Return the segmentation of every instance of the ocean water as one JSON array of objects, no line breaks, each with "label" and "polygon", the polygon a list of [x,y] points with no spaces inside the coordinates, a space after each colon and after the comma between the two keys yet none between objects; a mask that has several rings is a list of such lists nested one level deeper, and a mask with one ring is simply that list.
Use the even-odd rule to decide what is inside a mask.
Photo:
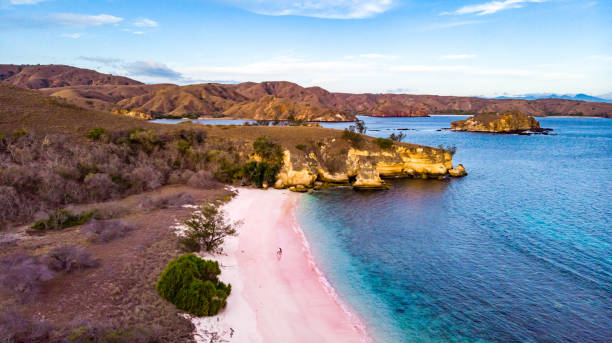
[{"label": "ocean water", "polygon": [[[554,128],[553,135],[518,136],[438,131],[463,116],[435,116],[428,118],[364,118],[372,136],[387,137],[393,130],[406,129],[406,142],[437,146],[457,146],[454,163],[463,163],[470,175],[460,179],[440,180],[393,180],[390,191],[356,192],[349,188],[324,190],[304,195],[298,207],[297,215],[319,265],[337,292],[365,321],[372,336],[379,342],[612,342],[612,138],[612,120],[591,118],[538,118],[543,127]],[[343,129],[346,123],[324,125]]]}]

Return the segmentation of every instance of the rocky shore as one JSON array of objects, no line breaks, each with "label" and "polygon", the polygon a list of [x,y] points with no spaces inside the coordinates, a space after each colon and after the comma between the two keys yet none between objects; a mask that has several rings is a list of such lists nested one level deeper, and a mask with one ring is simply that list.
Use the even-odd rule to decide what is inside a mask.
[{"label": "rocky shore", "polygon": [[456,131],[483,132],[496,133],[546,133],[552,129],[542,129],[539,123],[534,117],[518,112],[508,112],[503,114],[497,113],[486,113],[478,114],[464,120],[455,121],[451,123],[451,130]]},{"label": "rocky shore", "polygon": [[462,164],[453,169],[452,154],[447,150],[423,146],[406,146],[397,144],[389,149],[377,151],[349,148],[334,171],[323,162],[327,157],[323,148],[319,156],[311,152],[304,161],[293,156],[289,150],[284,150],[284,161],[283,166],[276,179],[275,188],[288,188],[293,191],[303,191],[337,185],[349,185],[356,189],[385,189],[389,187],[384,178],[407,178],[442,179],[447,176],[456,177],[468,175]]}]

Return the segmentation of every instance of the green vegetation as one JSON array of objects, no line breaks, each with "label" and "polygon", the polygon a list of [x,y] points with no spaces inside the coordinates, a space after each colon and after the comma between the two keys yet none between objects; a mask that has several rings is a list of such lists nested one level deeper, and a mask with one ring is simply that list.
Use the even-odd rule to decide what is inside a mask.
[{"label": "green vegetation", "polygon": [[243,177],[256,185],[257,187],[262,188],[264,183],[268,185],[272,185],[276,182],[276,177],[282,166],[278,163],[260,162],[252,161],[245,164],[241,170]]},{"label": "green vegetation", "polygon": [[14,131],[13,136],[14,137],[16,138],[27,135],[28,133],[24,129],[21,129]]},{"label": "green vegetation", "polygon": [[197,316],[210,316],[215,315],[226,306],[226,300],[231,292],[231,285],[222,282],[218,280],[218,276],[221,272],[218,262],[200,259],[195,254],[188,254],[171,261],[161,275],[156,285],[156,289],[159,295],[173,304],[178,308]]},{"label": "green vegetation", "polygon": [[219,210],[214,204],[209,203],[205,203],[200,206],[200,210],[193,213],[189,220],[184,222],[187,229],[179,241],[185,250],[191,252],[199,252],[203,247],[205,251],[210,252],[217,253],[221,252],[221,246],[225,238],[228,236],[236,234],[236,230],[239,223],[226,223],[225,218],[225,213]]},{"label": "green vegetation", "polygon": [[94,212],[87,212],[80,214],[74,214],[66,210],[59,210],[54,212],[49,215],[48,219],[40,220],[34,223],[30,228],[37,230],[58,230],[70,227],[84,224],[93,216]]},{"label": "green vegetation", "polygon": [[87,132],[85,136],[90,139],[95,141],[99,141],[102,137],[103,135],[107,134],[107,133],[106,129],[102,128],[94,128]]},{"label": "green vegetation", "polygon": [[283,158],[283,150],[281,146],[267,137],[263,136],[257,138],[253,145],[255,152],[263,159],[273,163],[281,162]]},{"label": "green vegetation", "polygon": [[354,148],[359,148],[363,145],[364,139],[362,135],[354,131],[354,127],[352,132],[350,128],[349,129],[345,129],[342,134],[342,138],[348,140]]},{"label": "green vegetation", "polygon": [[394,142],[393,140],[385,138],[377,138],[373,141],[382,149],[389,149],[393,146]]},{"label": "green vegetation", "polygon": [[305,151],[307,147],[305,146],[307,145],[302,144],[298,144],[294,147],[297,149],[303,151]]}]

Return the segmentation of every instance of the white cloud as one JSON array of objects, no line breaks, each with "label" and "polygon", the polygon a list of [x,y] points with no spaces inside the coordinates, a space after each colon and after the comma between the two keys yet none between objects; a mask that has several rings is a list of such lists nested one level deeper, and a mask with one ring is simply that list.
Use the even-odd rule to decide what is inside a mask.
[{"label": "white cloud", "polygon": [[141,27],[157,27],[160,25],[155,21],[147,18],[143,18],[134,22],[134,26]]},{"label": "white cloud", "polygon": [[70,13],[56,13],[58,14],[53,14],[48,17],[49,21],[53,23],[65,26],[78,27],[98,26],[112,24],[116,24],[124,20],[122,18],[106,14],[93,15]]},{"label": "white cloud", "polygon": [[486,23],[486,21],[478,20],[468,20],[464,21],[458,21],[442,23],[434,23],[423,27],[422,30],[426,30],[424,31],[430,30],[443,29],[456,27],[475,24],[479,24]]},{"label": "white cloud", "polygon": [[266,15],[279,16],[291,15],[332,19],[359,19],[372,17],[390,10],[394,5],[397,0],[297,0],[293,1],[277,0],[223,0],[226,2],[255,13]]},{"label": "white cloud", "polygon": [[448,55],[442,56],[439,58],[442,60],[450,60],[465,59],[469,59],[474,58],[478,55],[472,54],[450,54],[452,55]]},{"label": "white cloud", "polygon": [[369,53],[367,54],[363,54],[359,55],[359,57],[369,59],[384,59],[389,60],[398,59],[399,57],[400,56],[392,55],[388,55],[373,53]]},{"label": "white cloud", "polygon": [[133,31],[132,33],[136,35],[141,35],[145,33],[142,31]]},{"label": "white cloud", "polygon": [[455,11],[451,12],[444,12],[440,14],[444,15],[451,14],[455,15],[474,14],[479,16],[491,14],[504,10],[518,8],[524,7],[523,6],[528,3],[542,3],[548,0],[504,0],[502,1],[492,1],[485,3],[480,4],[468,5],[462,7]]},{"label": "white cloud", "polygon": [[182,79],[182,74],[170,68],[166,65],[155,61],[137,61],[124,66],[129,75],[144,76],[172,80],[178,80]]},{"label": "white cloud", "polygon": [[13,5],[32,5],[48,0],[10,0],[9,3]]},{"label": "white cloud", "polygon": [[69,34],[65,33],[66,34],[62,34],[61,37],[68,38],[77,39],[83,36],[81,33],[73,33]]}]

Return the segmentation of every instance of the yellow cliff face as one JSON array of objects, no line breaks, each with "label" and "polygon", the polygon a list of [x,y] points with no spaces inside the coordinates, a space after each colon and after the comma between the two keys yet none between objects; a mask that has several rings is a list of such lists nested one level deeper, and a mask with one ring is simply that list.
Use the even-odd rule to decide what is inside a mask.
[{"label": "yellow cliff face", "polygon": [[[338,184],[345,184],[349,183],[354,187],[360,189],[383,189],[389,187],[382,178],[389,177],[434,178],[442,178],[448,175],[453,176],[462,176],[467,174],[461,164],[453,170],[452,157],[448,151],[427,147],[410,147],[396,144],[392,149],[377,151],[362,150],[351,148],[345,155],[337,157],[344,159],[342,171],[331,172],[325,168],[323,164],[318,161],[315,155],[311,154],[304,160],[293,159],[289,150],[284,150],[284,164],[278,175],[274,186],[278,188],[299,187],[312,188],[315,182]],[[300,165],[299,169],[293,169],[296,163]]]},{"label": "yellow cliff face", "polygon": [[149,114],[143,112],[137,111],[131,111],[124,109],[116,109],[112,111],[112,113],[117,115],[121,115],[138,119],[149,120],[153,119],[153,117]]}]

